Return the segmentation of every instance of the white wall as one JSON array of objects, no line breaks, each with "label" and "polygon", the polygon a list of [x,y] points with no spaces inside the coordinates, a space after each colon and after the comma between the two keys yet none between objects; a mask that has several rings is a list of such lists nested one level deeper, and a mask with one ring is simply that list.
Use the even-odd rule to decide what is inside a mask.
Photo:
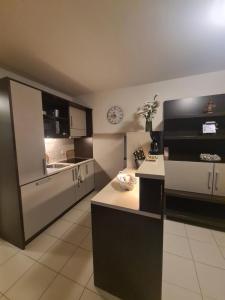
[{"label": "white wall", "polygon": [[[151,100],[156,93],[159,94],[159,98],[161,105],[159,110],[153,122],[153,126],[155,129],[161,127],[162,117],[162,107],[163,109],[162,101],[188,97],[203,96],[213,94],[225,93],[225,71],[214,72],[171,80],[154,83],[107,91],[86,95],[80,97],[81,101],[93,108],[94,133],[118,133],[132,131],[143,130],[144,126],[144,120],[136,119],[136,112],[139,106],[143,104],[147,100]],[[107,110],[113,105],[120,105],[124,111],[124,120],[118,125],[111,125],[106,118]]]}]

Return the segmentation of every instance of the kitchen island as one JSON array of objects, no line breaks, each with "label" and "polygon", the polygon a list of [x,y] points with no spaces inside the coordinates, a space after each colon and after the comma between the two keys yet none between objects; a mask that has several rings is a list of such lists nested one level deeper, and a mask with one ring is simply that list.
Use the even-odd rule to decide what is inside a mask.
[{"label": "kitchen island", "polygon": [[[114,179],[92,199],[91,209],[92,217],[93,250],[94,268],[94,279],[95,285],[120,298],[126,300],[134,300],[138,299],[143,300],[152,299],[157,300],[161,299],[162,273],[163,235],[163,213],[164,207],[163,202],[164,172],[163,157],[160,156],[157,162],[145,162],[136,173],[138,181],[135,187],[132,191],[126,191],[122,190],[116,178]],[[135,174],[135,170],[125,169],[124,172]],[[157,173],[161,173],[160,177],[155,178]],[[152,189],[152,194],[148,186],[148,184]]]}]

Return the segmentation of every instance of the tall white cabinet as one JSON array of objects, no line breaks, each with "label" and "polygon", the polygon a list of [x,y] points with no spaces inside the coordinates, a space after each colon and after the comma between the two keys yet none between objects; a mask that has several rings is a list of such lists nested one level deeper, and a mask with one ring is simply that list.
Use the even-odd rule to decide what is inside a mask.
[{"label": "tall white cabinet", "polygon": [[42,96],[41,91],[27,86],[14,81],[10,81],[12,108],[14,130],[18,168],[19,178],[19,184],[22,185],[41,178],[46,174],[45,157],[44,132],[42,109]]}]

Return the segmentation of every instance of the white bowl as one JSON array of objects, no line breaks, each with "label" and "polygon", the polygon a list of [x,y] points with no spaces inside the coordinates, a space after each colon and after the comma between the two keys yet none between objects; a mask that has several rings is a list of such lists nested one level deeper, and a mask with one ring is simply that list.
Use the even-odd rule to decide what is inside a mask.
[{"label": "white bowl", "polygon": [[126,173],[120,172],[119,172],[117,176],[117,179],[120,184],[121,188],[125,190],[133,190],[134,187],[137,181],[137,179],[132,175]]}]

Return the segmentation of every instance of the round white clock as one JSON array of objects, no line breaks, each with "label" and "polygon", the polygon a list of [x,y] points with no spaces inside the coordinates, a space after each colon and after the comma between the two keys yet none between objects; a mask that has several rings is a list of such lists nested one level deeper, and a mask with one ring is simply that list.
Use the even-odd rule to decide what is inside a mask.
[{"label": "round white clock", "polygon": [[112,124],[117,124],[121,122],[123,118],[123,111],[121,107],[117,106],[113,106],[108,110],[107,115],[107,117],[108,121]]}]

